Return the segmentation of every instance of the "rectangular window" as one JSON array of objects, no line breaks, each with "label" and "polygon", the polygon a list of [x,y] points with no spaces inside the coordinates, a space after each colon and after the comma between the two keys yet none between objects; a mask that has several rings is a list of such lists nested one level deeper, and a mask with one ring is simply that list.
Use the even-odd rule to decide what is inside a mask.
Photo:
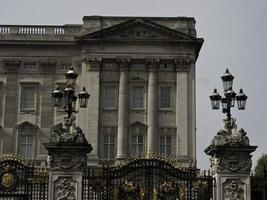
[{"label": "rectangular window", "polygon": [[113,135],[104,135],[103,142],[104,147],[103,150],[103,159],[112,160],[116,159],[115,158],[115,136]]},{"label": "rectangular window", "polygon": [[25,158],[31,158],[32,156],[32,150],[33,142],[33,138],[32,134],[22,134],[21,136],[20,134],[19,142],[20,140],[19,147],[19,154]]},{"label": "rectangular window", "polygon": [[36,91],[36,87],[33,85],[26,85],[26,84],[21,86],[21,92],[20,103],[20,107],[21,111],[35,111],[35,102],[36,96],[35,98]]},{"label": "rectangular window", "polygon": [[26,63],[25,65],[24,63],[23,69],[26,71],[37,71],[38,70],[37,65],[36,63]]},{"label": "rectangular window", "polygon": [[105,86],[104,89],[104,93],[103,95],[104,99],[103,103],[104,109],[115,109],[116,107],[116,87],[114,86]]},{"label": "rectangular window", "polygon": [[132,154],[139,154],[143,153],[144,147],[143,136],[132,136]]},{"label": "rectangular window", "polygon": [[171,107],[171,87],[160,87],[160,108],[165,109],[170,109]]},{"label": "rectangular window", "polygon": [[164,154],[165,155],[171,155],[171,136],[161,136],[160,139],[160,153]]},{"label": "rectangular window", "polygon": [[142,86],[135,86],[133,87],[132,96],[132,108],[137,109],[143,109],[144,107],[144,87]]}]

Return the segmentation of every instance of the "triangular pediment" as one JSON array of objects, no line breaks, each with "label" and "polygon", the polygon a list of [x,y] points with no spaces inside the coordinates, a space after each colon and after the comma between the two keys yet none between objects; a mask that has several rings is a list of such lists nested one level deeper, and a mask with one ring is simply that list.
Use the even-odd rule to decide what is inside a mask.
[{"label": "triangular pediment", "polygon": [[162,41],[167,40],[193,41],[197,39],[191,36],[175,30],[169,28],[147,20],[140,18],[136,18],[111,27],[100,30],[80,37],[81,40],[122,40],[120,41],[127,40],[133,41],[152,40],[158,40]]},{"label": "triangular pediment", "polygon": [[36,129],[40,128],[38,126],[28,121],[23,121],[25,122],[22,122],[16,125],[15,128],[19,129],[22,128]]}]

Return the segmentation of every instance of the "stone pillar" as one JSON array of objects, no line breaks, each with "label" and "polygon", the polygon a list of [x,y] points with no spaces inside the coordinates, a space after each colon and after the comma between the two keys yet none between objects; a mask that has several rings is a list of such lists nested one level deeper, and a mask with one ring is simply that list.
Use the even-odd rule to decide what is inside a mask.
[{"label": "stone pillar", "polygon": [[158,143],[157,122],[157,108],[158,110],[157,103],[157,70],[159,62],[159,59],[149,59],[148,61],[147,59],[148,69],[148,86],[147,107],[147,123],[148,127],[147,132],[147,152],[155,152],[159,151],[158,147]]},{"label": "stone pillar", "polygon": [[177,157],[182,158],[188,159],[188,77],[187,73],[188,69],[183,60],[175,60],[176,68],[176,121],[177,131],[176,135],[177,143],[176,141],[177,146],[176,153]]},{"label": "stone pillar", "polygon": [[118,125],[117,146],[117,154],[116,158],[118,159],[122,159],[126,158],[127,154],[127,150],[128,142],[127,144],[128,126],[128,71],[130,60],[128,59],[118,59],[118,63],[120,72],[119,93],[118,110]]},{"label": "stone pillar", "polygon": [[43,145],[48,151],[50,167],[49,170],[49,195],[48,199],[69,199],[82,200],[82,178],[84,170],[87,166],[87,155],[92,149],[91,144],[69,143],[48,143]]},{"label": "stone pillar", "polygon": [[88,165],[94,166],[99,164],[98,150],[99,138],[99,123],[98,118],[99,120],[100,92],[100,70],[102,63],[102,59],[94,57],[85,57],[82,62],[82,67],[81,74],[79,77],[79,85],[81,89],[84,85],[90,96],[87,108],[85,109],[80,109],[78,115],[78,124],[83,130],[86,135],[86,137],[91,143],[93,147],[92,153],[88,155]]},{"label": "stone pillar", "polygon": [[212,174],[216,181],[216,186],[214,190],[214,199],[219,200],[227,200],[225,199],[234,200],[236,199],[241,200],[251,200],[250,181],[250,174],[252,163],[251,157],[251,153],[256,150],[257,146],[250,146],[248,138],[245,131],[241,129],[237,131],[236,128],[235,120],[231,118],[231,121],[225,120],[225,129],[219,131],[212,141],[208,148],[205,149],[206,154],[211,155],[211,170]]}]

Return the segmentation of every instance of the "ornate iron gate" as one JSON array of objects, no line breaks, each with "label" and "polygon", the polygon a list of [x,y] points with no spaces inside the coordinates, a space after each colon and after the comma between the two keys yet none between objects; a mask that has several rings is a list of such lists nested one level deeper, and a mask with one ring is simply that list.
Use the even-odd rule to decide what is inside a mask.
[{"label": "ornate iron gate", "polygon": [[38,168],[34,166],[34,162],[31,160],[25,160],[19,157],[8,154],[10,155],[5,155],[0,158],[0,199],[3,200],[48,200],[48,174],[45,169]]},{"label": "ornate iron gate", "polygon": [[197,175],[197,171],[194,167],[180,168],[162,157],[143,157],[134,159],[125,164],[116,166],[103,166],[103,168],[88,168],[83,178],[83,188],[82,199],[87,199],[94,200],[98,199],[105,200],[109,199],[118,200],[130,200],[134,199],[139,200],[161,200],[165,199],[170,200],[211,200],[212,198],[213,180],[211,176],[207,175],[199,177]]}]

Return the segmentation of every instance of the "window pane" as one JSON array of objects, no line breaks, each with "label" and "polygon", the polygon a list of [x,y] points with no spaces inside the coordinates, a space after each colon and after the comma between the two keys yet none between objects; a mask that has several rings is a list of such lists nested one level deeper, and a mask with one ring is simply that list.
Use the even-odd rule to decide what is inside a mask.
[{"label": "window pane", "polygon": [[133,108],[143,108],[144,106],[144,87],[140,86],[136,87],[133,87],[133,102],[132,104]]},{"label": "window pane", "polygon": [[115,91],[115,86],[107,86],[105,87],[104,88],[104,107],[109,108],[115,108],[115,95],[116,89]]},{"label": "window pane", "polygon": [[170,89],[172,88],[168,87],[161,87],[160,90],[160,108],[170,108],[170,92],[171,90]]},{"label": "window pane", "polygon": [[138,142],[139,144],[143,144],[143,136],[138,136]]},{"label": "window pane", "polygon": [[115,153],[115,136],[113,135],[107,135],[103,137],[104,142],[103,147],[104,147],[103,152],[103,158],[106,159],[114,159],[116,154]]},{"label": "window pane", "polygon": [[33,136],[31,135],[20,135],[19,142],[20,142],[19,145],[20,146],[19,149],[19,154],[24,157],[27,158],[31,158],[32,156],[32,148]]},{"label": "window pane", "polygon": [[21,96],[21,108],[24,109],[33,109],[34,107],[34,99],[35,91],[35,87],[31,86],[24,86],[22,87]]},{"label": "window pane", "polygon": [[115,157],[115,146],[116,145],[112,144],[110,146],[110,154],[109,159],[114,159]]}]

